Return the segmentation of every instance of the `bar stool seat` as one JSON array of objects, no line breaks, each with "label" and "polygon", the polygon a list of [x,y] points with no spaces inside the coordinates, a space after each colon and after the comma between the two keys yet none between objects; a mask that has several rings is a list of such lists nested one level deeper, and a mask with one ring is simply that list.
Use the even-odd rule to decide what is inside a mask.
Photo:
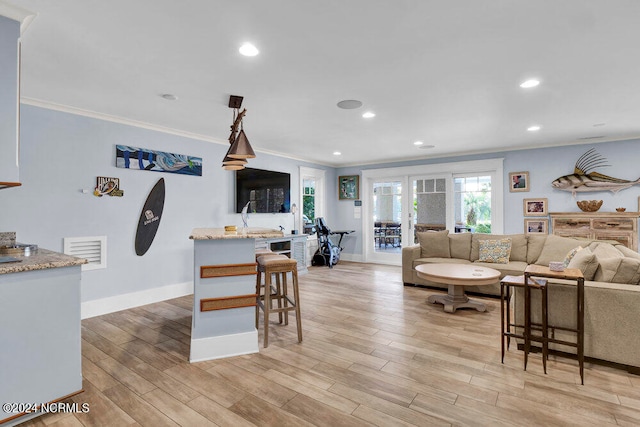
[{"label": "bar stool seat", "polygon": [[[258,265],[258,271],[256,279],[256,292],[257,296],[256,315],[256,328],[258,328],[259,322],[259,310],[262,309],[264,314],[264,348],[268,347],[269,314],[274,313],[279,313],[280,324],[284,316],[284,324],[288,326],[288,315],[289,311],[295,311],[298,341],[302,342],[301,314],[300,313],[298,279],[297,272],[297,261],[282,255],[264,255],[258,257],[257,261]],[[289,296],[287,278],[290,273],[293,290],[293,299]],[[275,299],[278,303],[278,308],[274,308],[272,304]],[[275,286],[272,282],[272,276],[275,276],[276,281]],[[262,275],[264,275],[264,286],[262,283]],[[264,287],[264,293],[260,292]]]},{"label": "bar stool seat", "polygon": [[267,248],[261,248],[259,249],[255,249],[255,255],[256,261],[260,256],[269,255],[278,255],[271,250]]},{"label": "bar stool seat", "polygon": [[[524,287],[524,276],[506,276],[500,281],[501,297],[500,295],[501,311],[501,340],[502,362],[504,364],[505,346],[505,338],[507,351],[510,345],[510,337],[519,338],[524,340],[531,339],[531,332],[527,338],[526,322],[522,325],[511,322],[510,311],[511,287]],[[547,280],[541,279],[529,279],[529,289],[537,289],[541,291],[542,309],[542,323],[537,323],[529,322],[530,329],[541,331],[541,335],[540,340],[543,346],[542,351],[543,368],[546,375],[546,362],[548,358],[548,314]],[[530,314],[530,299],[526,299],[524,303],[526,307],[525,312]],[[512,328],[523,328],[523,333],[519,334],[515,332],[510,332]],[[528,349],[525,349],[525,362],[524,369],[526,370],[528,355]]]}]

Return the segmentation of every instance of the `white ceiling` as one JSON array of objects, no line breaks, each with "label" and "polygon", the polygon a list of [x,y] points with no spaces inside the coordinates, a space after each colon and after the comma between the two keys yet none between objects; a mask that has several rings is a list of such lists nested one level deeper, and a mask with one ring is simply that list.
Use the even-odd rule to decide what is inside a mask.
[{"label": "white ceiling", "polygon": [[[164,127],[226,143],[233,112],[227,105],[229,94],[244,96],[245,130],[255,150],[338,166],[640,137],[640,0],[335,0],[313,1],[287,0],[2,0],[37,14],[23,35],[22,99],[27,103],[50,103]],[[249,40],[261,50],[253,59],[239,55],[238,46]],[[335,104],[344,99],[358,99],[365,105],[355,110],[340,110]],[[539,88],[524,90],[518,84],[534,76],[542,82]],[[418,149],[412,143],[418,140],[436,146],[432,150]],[[369,109],[377,114],[373,119],[362,119],[361,114]],[[176,94],[178,101],[166,101],[159,94]],[[526,132],[533,123],[543,127],[539,132]]]}]

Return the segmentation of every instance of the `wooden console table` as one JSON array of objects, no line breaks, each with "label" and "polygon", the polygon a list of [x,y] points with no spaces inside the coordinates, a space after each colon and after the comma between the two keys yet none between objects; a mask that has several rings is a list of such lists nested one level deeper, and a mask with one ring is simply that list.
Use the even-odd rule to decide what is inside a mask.
[{"label": "wooden console table", "polygon": [[605,240],[615,240],[635,251],[638,251],[638,219],[640,216],[640,212],[550,212],[552,230],[552,234],[567,237],[581,237],[590,239]]}]

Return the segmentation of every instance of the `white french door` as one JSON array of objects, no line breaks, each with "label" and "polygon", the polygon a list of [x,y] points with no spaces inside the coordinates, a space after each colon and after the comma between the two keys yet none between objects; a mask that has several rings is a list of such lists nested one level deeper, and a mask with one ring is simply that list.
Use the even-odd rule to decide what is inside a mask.
[{"label": "white french door", "polygon": [[406,234],[407,220],[407,181],[406,177],[385,177],[365,180],[365,187],[366,194],[364,210],[365,214],[364,223],[364,232],[365,256],[368,262],[372,262],[401,265],[401,251]]}]

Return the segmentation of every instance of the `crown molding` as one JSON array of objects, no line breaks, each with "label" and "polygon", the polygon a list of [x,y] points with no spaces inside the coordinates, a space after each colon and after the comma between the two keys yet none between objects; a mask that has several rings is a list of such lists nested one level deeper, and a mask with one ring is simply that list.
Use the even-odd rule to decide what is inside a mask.
[{"label": "crown molding", "polygon": [[184,131],[139,121],[83,109],[27,97],[21,97],[21,104],[29,105],[47,109],[96,119],[150,130],[173,135],[215,143],[227,146],[230,143],[226,140],[218,139],[205,135]]},{"label": "crown molding", "polygon": [[0,16],[4,16],[10,19],[20,22],[20,31],[21,35],[23,34],[36,16],[36,14],[25,9],[12,5],[0,0]]},{"label": "crown molding", "polygon": [[[126,125],[178,136],[198,140],[220,144],[225,146],[229,146],[229,141],[215,138],[205,135],[175,129],[144,122],[134,120],[69,106],[27,97],[21,97],[21,104],[29,105],[70,114],[83,116],[105,121]],[[316,161],[312,161],[269,150],[257,149],[253,149],[257,152],[308,163],[328,166],[332,165]]]}]

